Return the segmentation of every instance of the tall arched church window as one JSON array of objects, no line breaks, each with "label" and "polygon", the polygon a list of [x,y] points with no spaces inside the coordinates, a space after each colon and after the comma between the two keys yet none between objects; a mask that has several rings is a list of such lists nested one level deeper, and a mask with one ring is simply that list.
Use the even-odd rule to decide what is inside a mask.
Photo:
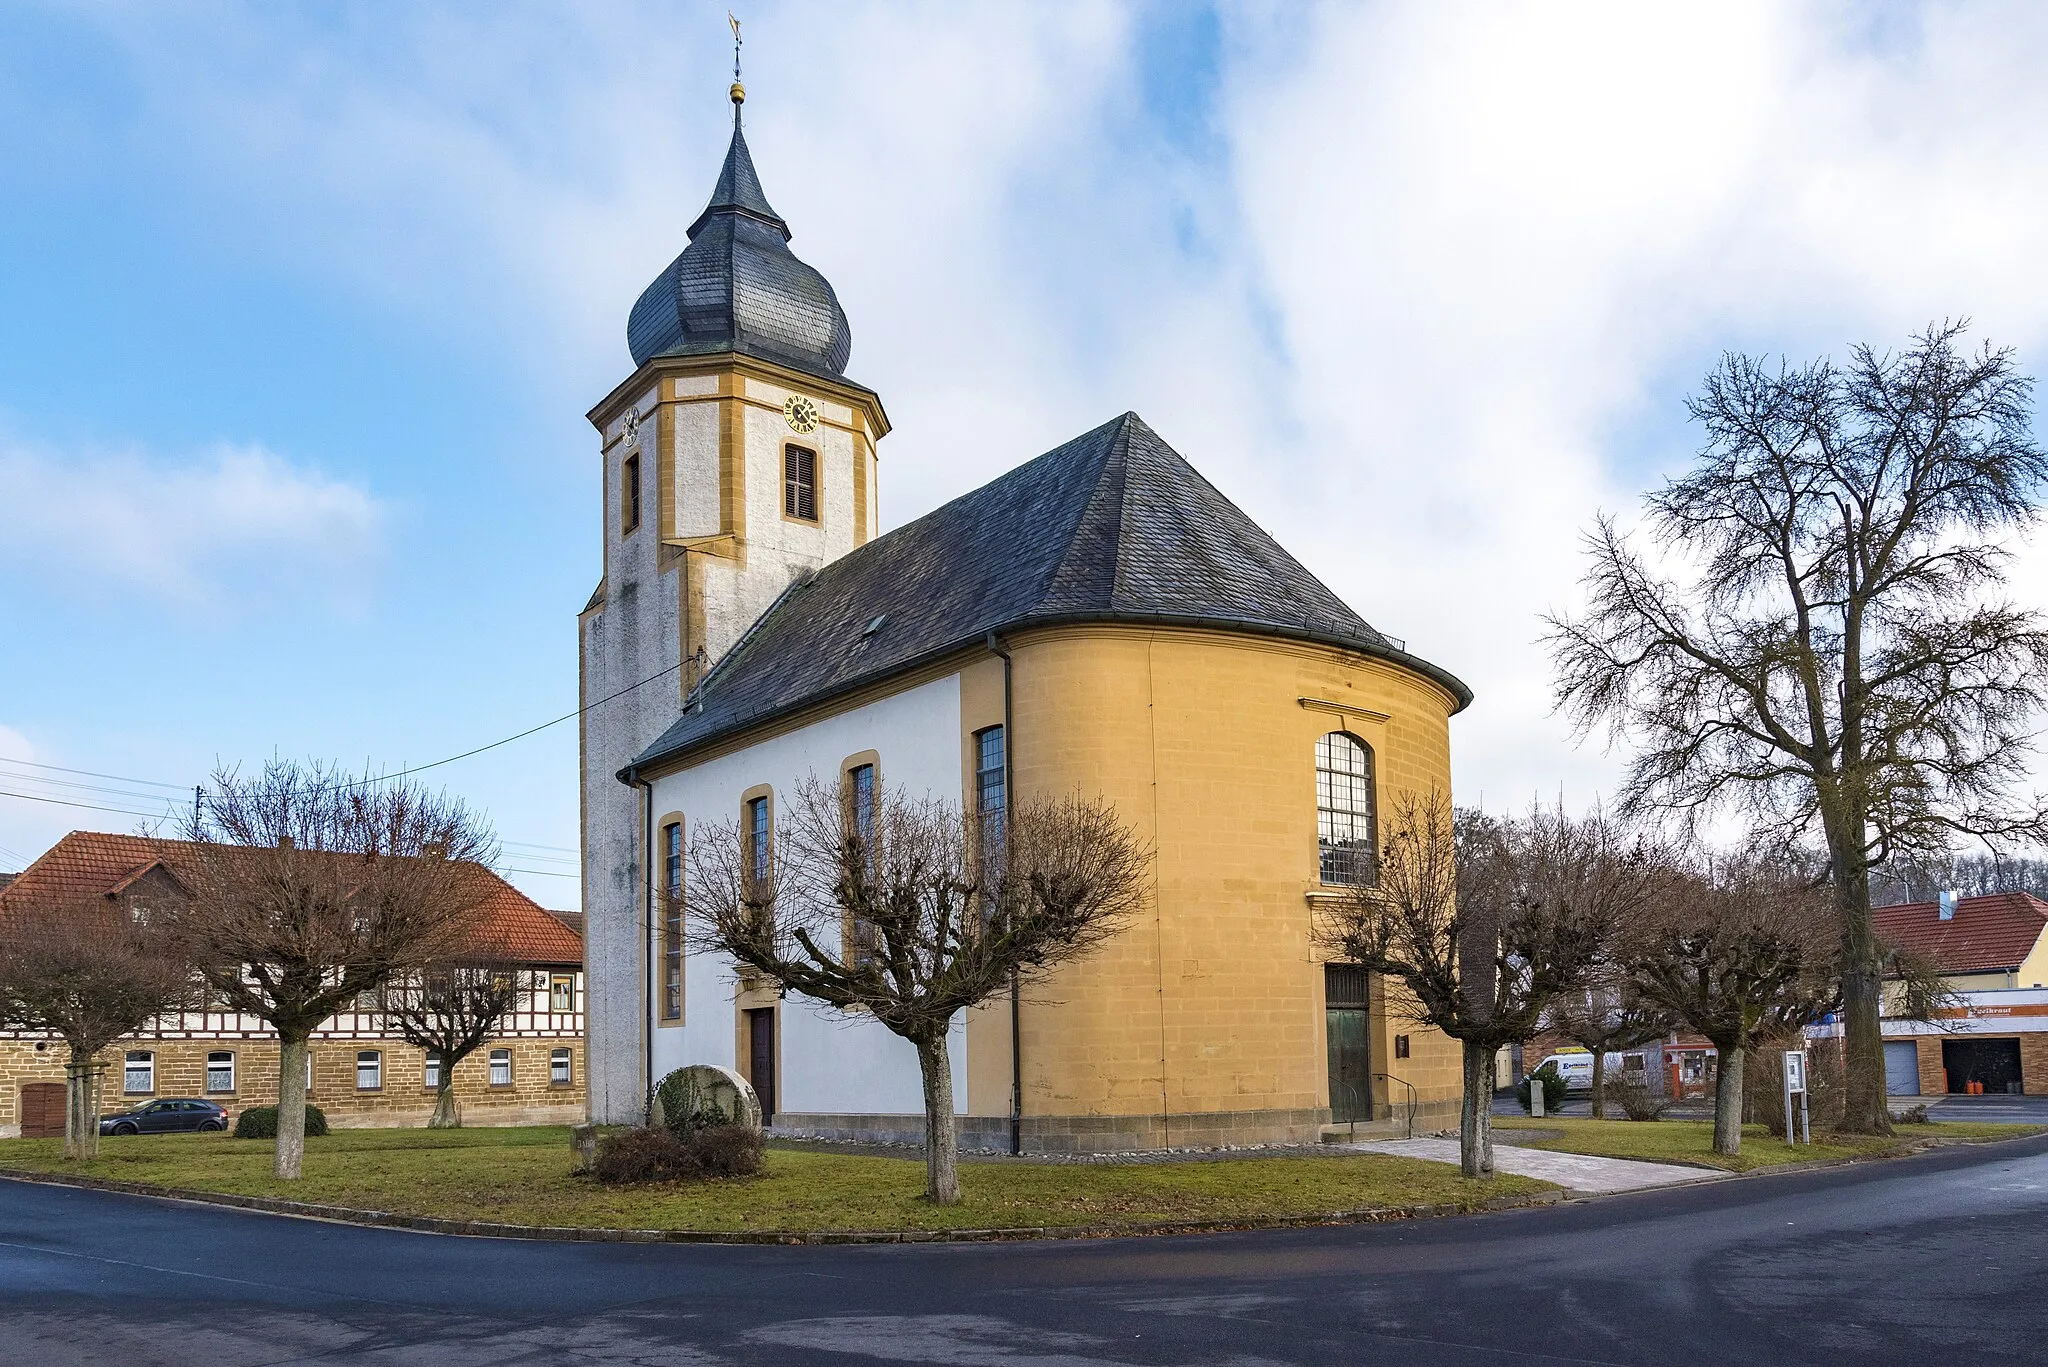
[{"label": "tall arched church window", "polygon": [[1376,882],[1376,807],[1373,751],[1363,742],[1347,732],[1331,732],[1317,741],[1316,764],[1320,877],[1324,884],[1362,886]]}]

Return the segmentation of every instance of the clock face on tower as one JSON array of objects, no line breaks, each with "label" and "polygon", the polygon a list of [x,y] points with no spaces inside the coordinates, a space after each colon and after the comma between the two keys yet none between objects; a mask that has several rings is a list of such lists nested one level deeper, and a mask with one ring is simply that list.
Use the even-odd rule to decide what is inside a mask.
[{"label": "clock face on tower", "polygon": [[819,426],[820,416],[816,405],[810,398],[798,395],[791,395],[785,401],[783,408],[786,423],[795,432],[809,434]]}]

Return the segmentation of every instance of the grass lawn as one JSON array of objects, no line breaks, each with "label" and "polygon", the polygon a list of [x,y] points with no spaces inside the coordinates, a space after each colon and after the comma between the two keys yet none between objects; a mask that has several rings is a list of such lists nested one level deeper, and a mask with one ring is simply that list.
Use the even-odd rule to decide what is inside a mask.
[{"label": "grass lawn", "polygon": [[1816,1133],[1813,1145],[1792,1145],[1770,1136],[1762,1125],[1745,1125],[1740,1155],[1729,1157],[1712,1153],[1713,1122],[1688,1120],[1634,1121],[1569,1118],[1496,1119],[1495,1127],[1502,1130],[1531,1129],[1566,1132],[1561,1138],[1531,1142],[1528,1147],[1590,1155],[1706,1165],[1734,1172],[1795,1162],[1879,1155],[1901,1151],[1915,1142],[1932,1139],[1985,1141],[2039,1133],[2042,1126],[1944,1122],[1896,1126],[1892,1139]]},{"label": "grass lawn", "polygon": [[1238,1220],[1423,1204],[1474,1206],[1494,1197],[1547,1191],[1551,1184],[1504,1175],[1485,1183],[1464,1181],[1453,1166],[1377,1155],[1231,1160],[1139,1165],[963,1164],[963,1204],[939,1209],[922,1202],[923,1161],[770,1149],[764,1176],[754,1179],[668,1186],[608,1187],[571,1175],[567,1129],[535,1127],[457,1130],[342,1130],[307,1142],[303,1179],[291,1184],[271,1178],[272,1142],[213,1135],[105,1137],[98,1160],[81,1166],[63,1162],[60,1140],[0,1140],[0,1168],[31,1169],[408,1214],[538,1225],[720,1231],[927,1229],[1139,1224],[1173,1220]]}]

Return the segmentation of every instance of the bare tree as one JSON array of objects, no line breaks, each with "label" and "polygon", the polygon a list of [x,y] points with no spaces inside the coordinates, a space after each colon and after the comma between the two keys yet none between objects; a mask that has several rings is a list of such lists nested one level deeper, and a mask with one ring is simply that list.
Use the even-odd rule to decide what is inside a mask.
[{"label": "bare tree", "polygon": [[1884,906],[1913,901],[1934,901],[1942,891],[1955,891],[1967,898],[2010,892],[2025,892],[2048,901],[2048,859],[2032,856],[2011,856],[1995,852],[1960,854],[1952,858],[1895,859],[1883,867],[1872,870],[1872,906]]},{"label": "bare tree", "polygon": [[490,888],[480,869],[495,853],[495,843],[482,821],[458,802],[406,783],[356,780],[336,768],[273,761],[252,779],[223,770],[189,829],[179,860],[192,896],[177,918],[185,949],[227,1009],[261,1018],[278,1033],[280,1050],[279,1116],[274,1171],[282,1179],[301,1175],[309,1035],[345,1005],[458,950]]},{"label": "bare tree", "polygon": [[1149,852],[1108,804],[1075,798],[1016,804],[1001,829],[987,828],[949,803],[884,792],[856,815],[847,796],[812,778],[799,787],[769,851],[755,850],[735,823],[699,824],[691,843],[684,903],[698,942],[789,990],[845,1011],[864,1013],[915,1046],[923,1083],[928,1200],[945,1205],[959,1201],[956,1133],[947,1034],[957,1014],[1089,952],[1117,933],[1143,902],[1150,877]]},{"label": "bare tree", "polygon": [[518,1004],[524,973],[512,962],[464,956],[438,962],[400,976],[384,989],[382,1010],[386,1024],[408,1042],[424,1050],[437,1066],[435,1109],[429,1121],[429,1128],[460,1128],[461,1119],[452,1084],[457,1065],[491,1038]]},{"label": "bare tree", "polygon": [[2039,839],[2045,827],[2041,800],[2018,801],[2048,680],[2048,633],[2039,614],[2006,601],[2007,535],[2032,527],[2048,458],[2029,436],[2031,385],[2007,350],[1960,351],[1963,324],[1932,326],[1896,357],[1858,346],[1846,368],[1822,360],[1796,370],[1730,354],[1688,406],[1708,438],[1695,470],[1647,498],[1647,554],[1605,518],[1590,538],[1586,614],[1549,619],[1560,708],[1637,746],[1622,792],[1622,813],[1677,812],[1689,825],[1726,808],[1797,839],[1816,832],[1824,843],[1843,936],[1837,957],[1846,1013],[1847,1127],[1858,1132],[1887,1132],[1880,1030],[1881,953],[1870,914],[1870,869],[1895,858],[1940,854],[1960,835],[1998,842]]},{"label": "bare tree", "polygon": [[48,907],[16,907],[0,925],[0,1019],[12,1027],[54,1033],[67,1043],[65,1158],[84,1161],[97,1155],[99,1114],[98,1053],[180,1003],[192,988],[190,968],[167,941],[161,923],[123,900],[101,896],[69,900]]},{"label": "bare tree", "polygon": [[1560,994],[1544,1015],[1544,1028],[1586,1048],[1592,1056],[1591,1111],[1594,1119],[1606,1119],[1606,1054],[1639,1047],[1660,1039],[1670,1031],[1674,1020],[1669,1011],[1639,994],[1614,956],[1616,947],[1612,942],[1603,946],[1583,988]]},{"label": "bare tree", "polygon": [[1317,936],[1327,953],[1401,980],[1409,993],[1412,1018],[1460,1041],[1462,1048],[1461,1170],[1468,1177],[1490,1176],[1494,1171],[1490,1119],[1493,1059],[1500,1046],[1529,1038],[1557,996],[1584,987],[1611,927],[1641,908],[1653,878],[1642,853],[1625,847],[1608,823],[1537,811],[1518,821],[1503,821],[1472,812],[1455,814],[1441,792],[1424,795],[1406,794],[1396,803],[1373,886],[1359,887],[1318,925]]},{"label": "bare tree", "polygon": [[1774,1039],[1795,1036],[1837,1007],[1841,988],[1835,972],[1840,936],[1837,910],[1827,889],[1774,859],[1723,859],[1669,879],[1651,914],[1637,922],[1623,953],[1635,991],[1669,1011],[1714,1045],[1718,1054],[1713,1151],[1734,1156],[1740,1149],[1746,1052]]}]

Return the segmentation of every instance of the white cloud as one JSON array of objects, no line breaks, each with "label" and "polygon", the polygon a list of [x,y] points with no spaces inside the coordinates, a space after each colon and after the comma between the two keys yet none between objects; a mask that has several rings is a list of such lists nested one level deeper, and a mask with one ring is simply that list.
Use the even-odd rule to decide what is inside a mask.
[{"label": "white cloud", "polygon": [[20,445],[0,445],[0,567],[68,594],[136,596],[177,608],[236,614],[273,607],[304,591],[345,609],[360,606],[376,567],[385,512],[366,490],[294,465],[260,446],[222,446],[182,463],[133,452],[66,454]]},{"label": "white cloud", "polygon": [[[1812,353],[1901,338],[1932,317],[1965,313],[2041,370],[2048,320],[2048,11],[2026,4],[1890,8],[1838,4],[1272,6],[1227,7],[1210,162],[1163,139],[1135,91],[1146,12],[1109,6],[765,6],[748,24],[748,130],[769,197],[792,223],[795,249],[833,279],[853,319],[855,376],[880,390],[898,426],[883,450],[883,515],[896,523],[1115,412],[1134,407],[1373,621],[1472,682],[1480,700],[1454,731],[1460,788],[1508,803],[1563,786],[1576,802],[1611,779],[1612,766],[1551,717],[1539,614],[1576,602],[1577,536],[1600,507],[1624,511],[1689,449],[1680,400],[1721,347]],[[365,290],[405,324],[462,332],[574,412],[624,375],[624,315],[708,192],[724,138],[722,14],[628,3],[494,12],[389,11],[315,32],[287,12],[255,8],[204,31],[187,13],[141,7],[109,26],[138,72],[148,159],[264,259]],[[374,540],[375,504],[317,479],[288,502],[305,522]],[[204,538],[171,539],[142,560],[203,560]],[[99,560],[129,564],[112,536],[91,532]]]}]

